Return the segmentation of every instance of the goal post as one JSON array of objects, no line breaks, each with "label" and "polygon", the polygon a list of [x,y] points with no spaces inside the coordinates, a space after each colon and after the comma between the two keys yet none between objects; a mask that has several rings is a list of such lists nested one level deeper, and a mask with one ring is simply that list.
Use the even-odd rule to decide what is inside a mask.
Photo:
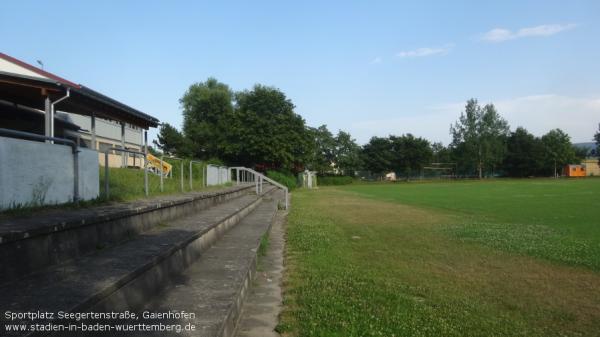
[{"label": "goal post", "polygon": [[428,165],[423,167],[421,177],[424,179],[454,179],[456,176],[456,167],[457,167],[456,163],[431,163]]}]

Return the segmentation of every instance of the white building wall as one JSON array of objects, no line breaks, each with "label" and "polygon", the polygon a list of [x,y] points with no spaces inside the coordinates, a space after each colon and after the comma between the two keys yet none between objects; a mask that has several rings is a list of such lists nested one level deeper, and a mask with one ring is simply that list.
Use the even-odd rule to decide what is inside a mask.
[{"label": "white building wall", "polygon": [[[120,123],[99,118],[96,118],[96,136],[110,139],[120,144],[121,138],[121,128]],[[142,145],[142,129],[128,124],[126,124],[125,131],[125,139],[126,143],[134,144],[140,146]],[[91,117],[71,113],[67,113],[75,124],[79,126],[91,134]]]}]

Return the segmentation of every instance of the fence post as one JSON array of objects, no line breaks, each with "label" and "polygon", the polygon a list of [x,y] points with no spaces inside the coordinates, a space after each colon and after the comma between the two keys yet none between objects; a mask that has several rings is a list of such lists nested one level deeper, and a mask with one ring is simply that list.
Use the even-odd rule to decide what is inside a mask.
[{"label": "fence post", "polygon": [[192,174],[192,160],[190,160],[189,167],[189,179],[190,191],[194,190],[193,189]]}]

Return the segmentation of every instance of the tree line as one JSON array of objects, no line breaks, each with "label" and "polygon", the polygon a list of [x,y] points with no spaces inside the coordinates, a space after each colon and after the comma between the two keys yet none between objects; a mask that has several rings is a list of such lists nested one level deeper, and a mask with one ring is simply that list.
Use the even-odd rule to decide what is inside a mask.
[{"label": "tree line", "polygon": [[[389,172],[408,177],[420,175],[427,166],[436,165],[453,168],[452,174],[481,177],[503,175],[518,177],[558,175],[565,164],[578,162],[586,154],[572,146],[569,135],[559,129],[551,130],[541,137],[536,137],[520,126],[512,132],[507,122],[502,118],[492,103],[481,107],[476,99],[469,100],[459,118],[450,128],[452,142],[447,146],[410,134],[372,137],[367,144],[359,146],[349,133],[341,130],[334,134],[324,125],[310,128],[301,116],[295,113],[292,101],[279,89],[258,84],[251,89],[235,92],[226,85],[210,77],[206,81],[191,85],[180,100],[183,113],[183,126],[181,130],[165,123],[161,125],[155,145],[164,152],[178,156],[205,159],[218,159],[229,165],[243,165],[264,171],[277,170],[295,173],[307,169],[324,174],[354,175],[360,171],[367,171],[380,177]],[[594,137],[600,148],[600,128]]]}]

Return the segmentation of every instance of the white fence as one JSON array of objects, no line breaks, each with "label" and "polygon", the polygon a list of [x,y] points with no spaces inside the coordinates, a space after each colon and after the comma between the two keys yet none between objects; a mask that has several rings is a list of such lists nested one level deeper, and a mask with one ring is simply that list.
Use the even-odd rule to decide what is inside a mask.
[{"label": "white fence", "polygon": [[217,166],[213,165],[206,165],[206,186],[210,186],[221,185],[227,183],[231,181],[230,173],[230,169],[226,167]]}]

